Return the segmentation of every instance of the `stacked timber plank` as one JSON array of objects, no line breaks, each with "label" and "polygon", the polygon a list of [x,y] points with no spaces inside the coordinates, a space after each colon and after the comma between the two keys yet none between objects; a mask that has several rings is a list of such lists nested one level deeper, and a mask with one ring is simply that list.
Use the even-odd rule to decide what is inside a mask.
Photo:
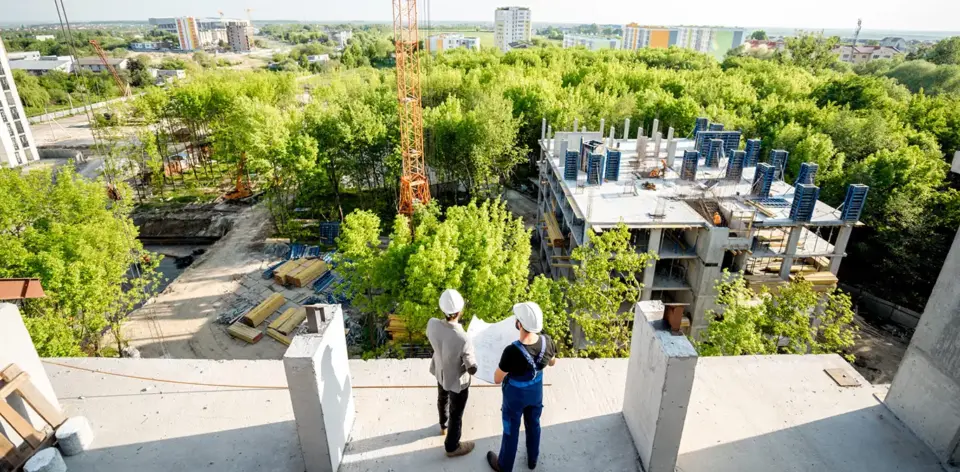
[{"label": "stacked timber plank", "polygon": [[286,283],[286,275],[298,268],[309,261],[304,259],[297,259],[295,260],[291,260],[283,264],[274,271],[273,274],[274,281],[278,284],[283,285]]},{"label": "stacked timber plank", "polygon": [[322,259],[306,260],[304,263],[285,274],[285,280],[288,285],[292,285],[296,287],[305,287],[325,273],[328,269],[326,264]]},{"label": "stacked timber plank", "polygon": [[779,289],[781,287],[787,284],[787,282],[781,279],[778,275],[770,274],[761,274],[759,275],[744,275],[743,277],[747,284],[748,288],[758,293],[759,293],[765,288],[772,293],[776,293]]},{"label": "stacked timber plank", "polygon": [[[814,272],[816,273],[802,274],[803,279],[811,283],[814,291],[825,292],[829,291],[836,287],[838,279],[835,275],[830,272]],[[800,275],[790,277],[792,280],[796,280]]]},{"label": "stacked timber plank", "polygon": [[241,317],[240,322],[252,328],[256,328],[274,312],[284,304],[286,300],[280,293],[274,293],[258,305]]},{"label": "stacked timber plank", "polygon": [[422,333],[411,333],[404,321],[395,315],[388,315],[388,325],[386,330],[390,335],[392,340],[407,342],[423,340],[424,337]]},{"label": "stacked timber plank", "polygon": [[292,342],[293,333],[306,318],[306,310],[300,306],[296,308],[290,308],[283,312],[277,319],[270,323],[266,331],[267,335],[288,346]]},{"label": "stacked timber plank", "polygon": [[557,220],[552,212],[544,212],[544,221],[546,225],[548,245],[552,247],[564,247],[565,243],[563,235],[559,227]]},{"label": "stacked timber plank", "polygon": [[259,330],[246,325],[238,321],[228,327],[227,332],[232,336],[252,344],[258,342],[264,334]]}]

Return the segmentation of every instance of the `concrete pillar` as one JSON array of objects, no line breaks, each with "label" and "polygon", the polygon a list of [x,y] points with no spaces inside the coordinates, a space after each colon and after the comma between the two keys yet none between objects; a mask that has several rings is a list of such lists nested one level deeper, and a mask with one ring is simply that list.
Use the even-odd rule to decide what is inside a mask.
[{"label": "concrete pillar", "polygon": [[675,161],[677,150],[678,141],[675,139],[669,139],[667,142],[667,154],[666,159],[668,167],[673,168]]},{"label": "concrete pillar", "polygon": [[656,132],[653,134],[654,144],[654,158],[657,159],[659,165],[661,145],[661,133]]},{"label": "concrete pillar", "polygon": [[573,131],[576,132],[580,129],[579,128],[578,123],[579,123],[577,118],[574,119],[573,127]]},{"label": "concrete pillar", "polygon": [[919,323],[886,397],[885,402],[892,412],[932,449],[943,463],[955,466],[960,464],[960,315],[960,299],[957,295],[960,291],[960,232],[955,238]]},{"label": "concrete pillar", "polygon": [[606,128],[605,127],[605,119],[601,117],[599,130],[601,134],[601,137],[603,133]]},{"label": "concrete pillar", "polygon": [[552,150],[554,137],[552,127],[552,125],[548,125],[547,136],[547,148],[548,152]]},{"label": "concrete pillar", "polygon": [[674,472],[694,378],[698,354],[685,336],[674,336],[666,327],[663,319],[664,305],[657,301],[643,301],[636,305],[623,408],[623,416],[635,444],[644,472]]},{"label": "concrete pillar", "polygon": [[647,150],[647,146],[648,138],[645,136],[639,136],[637,142],[637,148],[638,158],[642,160],[646,157]]},{"label": "concrete pillar", "polygon": [[674,128],[669,126],[666,139],[669,141],[673,139],[674,137]]},{"label": "concrete pillar", "polygon": [[345,341],[343,313],[339,305],[321,305],[325,319],[317,320],[318,332],[296,336],[284,356],[283,361],[305,466],[307,472],[334,472],[339,468],[355,417],[355,409]]},{"label": "concrete pillar", "polygon": [[[654,279],[657,261],[653,259],[644,270],[643,275],[643,287],[641,296],[641,300],[646,301],[652,298]],[[662,229],[658,228],[650,229],[650,234],[648,246],[648,252],[655,254],[659,254],[662,238]]]},{"label": "concrete pillar", "polygon": [[650,137],[653,138],[655,134],[659,131],[659,120],[654,118],[651,130]]},{"label": "concrete pillar", "polygon": [[790,271],[796,254],[800,236],[802,231],[802,227],[796,226],[791,229],[790,232],[785,250],[780,272],[780,278],[787,281],[790,281]]},{"label": "concrete pillar", "polygon": [[541,140],[546,139],[546,132],[547,122],[546,118],[542,118],[541,136]]},{"label": "concrete pillar", "polygon": [[609,142],[608,146],[613,147],[615,143],[615,127],[611,125],[610,130],[609,136],[608,140]]},{"label": "concrete pillar", "polygon": [[[4,369],[11,364],[15,364],[24,372],[28,374],[31,382],[57,411],[62,411],[56,395],[48,378],[32,340],[24,324],[17,306],[9,303],[0,303],[0,370]],[[27,407],[19,396],[13,395],[8,398],[8,402],[12,408],[30,421],[36,429],[41,430],[47,423],[31,408]],[[13,437],[15,441],[19,440],[19,436],[14,434],[7,437]],[[2,435],[4,426],[0,423],[0,435]]]},{"label": "concrete pillar", "polygon": [[842,259],[845,254],[845,249],[849,241],[853,229],[853,225],[848,225],[841,227],[841,228],[835,243],[834,254],[831,259],[829,269],[835,276],[838,272]]},{"label": "concrete pillar", "polygon": [[630,129],[630,118],[626,118],[624,124],[624,130],[623,137],[624,141],[629,139]]}]

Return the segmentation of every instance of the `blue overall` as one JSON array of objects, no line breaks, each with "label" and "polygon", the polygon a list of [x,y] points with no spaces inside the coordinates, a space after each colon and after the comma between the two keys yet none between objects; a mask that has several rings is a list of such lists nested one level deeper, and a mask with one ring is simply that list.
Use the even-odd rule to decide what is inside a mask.
[{"label": "blue overall", "polygon": [[540,419],[543,407],[543,395],[542,370],[538,369],[546,347],[544,337],[540,336],[540,353],[535,361],[520,341],[514,341],[513,345],[523,354],[531,367],[530,372],[520,375],[509,374],[502,385],[503,397],[502,409],[503,433],[498,463],[500,470],[505,472],[512,471],[518,448],[520,422],[522,416],[526,432],[526,445],[529,464],[535,464],[538,458],[541,432]]}]

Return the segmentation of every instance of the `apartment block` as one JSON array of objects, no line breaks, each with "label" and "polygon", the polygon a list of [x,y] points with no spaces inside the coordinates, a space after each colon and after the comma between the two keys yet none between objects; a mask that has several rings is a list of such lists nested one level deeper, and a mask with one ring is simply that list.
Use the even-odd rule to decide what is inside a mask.
[{"label": "apartment block", "polygon": [[337,43],[337,50],[344,50],[348,46],[348,42],[352,37],[352,31],[343,30],[345,31],[339,31],[332,34],[333,41]]},{"label": "apartment block", "polygon": [[530,9],[525,7],[503,7],[497,9],[495,13],[495,27],[494,38],[495,46],[505,52],[511,50],[511,43],[530,42],[532,35],[532,22]]},{"label": "apartment block", "polygon": [[643,26],[636,23],[630,23],[623,27],[623,39],[621,45],[623,49],[634,50],[644,48],[667,48],[673,46],[690,49],[706,53],[722,58],[728,50],[741,46],[745,38],[745,31],[741,28],[702,27],[696,26]]},{"label": "apartment block", "polygon": [[427,50],[432,53],[437,53],[455,49],[480,50],[480,37],[466,37],[462,34],[442,33],[441,34],[429,36],[427,40]]},{"label": "apartment block", "polygon": [[[866,198],[867,186],[851,184],[842,210],[819,201],[815,164],[803,163],[795,183],[784,182],[782,174],[790,155],[784,150],[769,150],[768,158],[761,162],[761,140],[748,138],[742,148],[741,131],[725,130],[723,125],[700,118],[692,138],[676,138],[672,127],[662,134],[657,119],[634,140],[624,132],[618,137],[615,129],[590,131],[575,122],[554,133],[544,120],[541,143],[539,208],[538,215],[539,255],[544,272],[555,279],[574,277],[570,257],[574,248],[589,244],[589,230],[599,234],[622,223],[627,226],[637,252],[650,252],[659,256],[640,276],[643,287],[642,300],[660,300],[671,310],[682,310],[691,334],[696,335],[709,323],[707,312],[717,309],[714,286],[724,270],[743,272],[749,287],[775,289],[800,275],[816,281],[816,288],[825,290],[837,284],[836,274]],[[621,129],[631,130],[629,119]]]},{"label": "apartment block", "polygon": [[0,167],[15,167],[40,159],[34,139],[21,101],[19,96],[5,48],[0,40],[0,124]]},{"label": "apartment block", "polygon": [[241,23],[237,22],[235,23],[229,23],[226,27],[227,42],[232,51],[237,52],[249,52],[252,48],[252,27],[245,22]]},{"label": "apartment block", "polygon": [[892,59],[903,52],[895,48],[886,46],[860,46],[844,45],[833,48],[833,51],[838,57],[840,61],[855,64],[865,63],[873,60],[886,59]]},{"label": "apartment block", "polygon": [[619,49],[622,41],[618,38],[611,38],[592,36],[565,34],[563,41],[563,48],[584,47],[589,50],[614,49]]}]

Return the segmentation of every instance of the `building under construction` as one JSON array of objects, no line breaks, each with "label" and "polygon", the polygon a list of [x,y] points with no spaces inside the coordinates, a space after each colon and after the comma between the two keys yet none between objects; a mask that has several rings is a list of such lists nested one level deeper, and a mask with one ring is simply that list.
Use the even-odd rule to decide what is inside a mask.
[{"label": "building under construction", "polygon": [[538,210],[539,251],[543,267],[554,278],[573,277],[571,250],[588,243],[588,229],[598,234],[623,222],[631,231],[631,242],[639,252],[652,252],[659,257],[642,272],[642,300],[662,300],[671,311],[683,311],[683,326],[694,336],[709,323],[705,315],[716,308],[714,286],[724,270],[743,273],[751,288],[759,291],[764,286],[772,290],[801,275],[821,291],[832,288],[850,236],[864,205],[868,189],[865,185],[849,185],[844,205],[836,209],[818,200],[819,189],[815,184],[817,164],[802,163],[795,183],[782,180],[789,156],[784,150],[769,150],[762,159],[760,139],[747,139],[742,147],[741,131],[724,130],[723,125],[698,118],[692,136],[677,139],[671,127],[663,137],[655,119],[648,137],[642,128],[637,138],[629,139],[629,119],[624,124],[625,133],[618,137],[613,126],[607,133],[579,128],[576,120],[571,131],[555,131],[544,120],[541,136],[540,183]]}]

